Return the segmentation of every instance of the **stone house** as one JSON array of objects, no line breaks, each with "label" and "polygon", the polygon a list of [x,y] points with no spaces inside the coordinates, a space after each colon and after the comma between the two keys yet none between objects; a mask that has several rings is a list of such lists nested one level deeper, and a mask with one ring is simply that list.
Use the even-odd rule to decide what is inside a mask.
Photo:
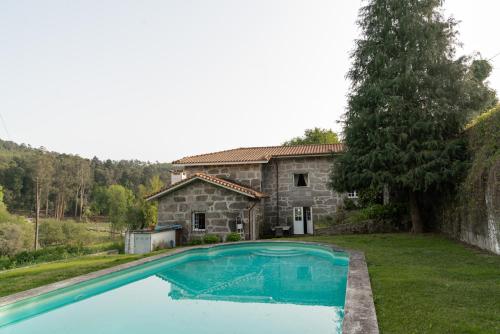
[{"label": "stone house", "polygon": [[172,184],[147,198],[158,201],[158,224],[162,226],[177,224],[183,225],[183,240],[187,241],[195,237],[200,237],[207,233],[219,235],[224,238],[229,232],[239,232],[245,239],[254,240],[264,235],[283,231],[295,234],[314,234],[314,223],[335,213],[337,206],[342,200],[342,196],[327,187],[334,157],[343,151],[343,144],[324,144],[322,145],[308,145],[241,148],[187,157],[173,161]]}]

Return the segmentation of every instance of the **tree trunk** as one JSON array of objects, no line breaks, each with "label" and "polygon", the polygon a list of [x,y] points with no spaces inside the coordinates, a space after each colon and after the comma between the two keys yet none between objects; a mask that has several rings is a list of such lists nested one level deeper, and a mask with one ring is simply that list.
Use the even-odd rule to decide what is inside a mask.
[{"label": "tree trunk", "polygon": [[35,239],[34,246],[35,250],[38,250],[39,245],[38,241],[39,237],[39,224],[40,204],[40,193],[39,180],[37,176],[36,181],[36,207],[35,226]]},{"label": "tree trunk", "polygon": [[84,199],[84,195],[85,189],[83,185],[82,184],[82,188],[80,192],[80,214],[79,219],[81,222],[83,214]]},{"label": "tree trunk", "polygon": [[49,195],[47,192],[45,207],[45,218],[48,218],[49,210]]},{"label": "tree trunk", "polygon": [[79,202],[78,204],[79,198],[79,189],[77,189],[75,199],[74,218],[75,216],[75,219],[78,215],[78,206]]},{"label": "tree trunk", "polygon": [[412,232],[415,233],[422,233],[423,231],[423,224],[421,218],[420,211],[418,203],[417,194],[416,192],[410,191],[409,196],[409,201],[410,211],[412,226]]},{"label": "tree trunk", "polygon": [[61,210],[60,220],[64,219],[65,210],[66,208],[66,201],[64,197],[63,197],[62,201]]}]

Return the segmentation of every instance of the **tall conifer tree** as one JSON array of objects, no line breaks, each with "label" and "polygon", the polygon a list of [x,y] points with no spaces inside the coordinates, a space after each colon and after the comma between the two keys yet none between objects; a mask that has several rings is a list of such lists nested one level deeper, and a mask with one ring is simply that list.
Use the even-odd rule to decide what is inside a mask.
[{"label": "tall conifer tree", "polygon": [[468,119],[472,114],[493,104],[496,100],[494,92],[484,83],[491,70],[487,61],[454,56],[457,42],[456,20],[445,18],[442,11],[442,0],[370,0],[360,10],[358,24],[362,33],[352,53],[352,67],[347,75],[352,83],[344,125],[344,138],[348,151],[338,159],[332,183],[337,190],[361,189],[370,187],[381,189],[385,184],[401,191],[408,200],[414,232],[422,232],[423,226],[420,216],[419,200],[426,191],[447,186],[464,167],[465,151],[459,135]]}]

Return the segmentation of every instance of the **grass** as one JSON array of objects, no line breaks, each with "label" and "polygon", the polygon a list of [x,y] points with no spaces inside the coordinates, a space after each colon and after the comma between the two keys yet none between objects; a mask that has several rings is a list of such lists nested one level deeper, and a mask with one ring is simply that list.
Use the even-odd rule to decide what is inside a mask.
[{"label": "grass", "polygon": [[364,251],[368,265],[378,320],[381,333],[500,333],[500,256],[477,250],[437,235],[382,234],[370,235],[330,236],[301,238],[305,240],[333,243],[339,246]]},{"label": "grass", "polygon": [[[378,235],[365,235],[308,237],[294,240],[303,240],[333,243],[342,247],[356,249],[364,251],[367,259],[380,329],[382,333],[500,333],[500,257],[461,244],[437,235],[382,234]],[[106,256],[88,256],[57,262],[0,272],[0,296],[6,295],[138,259],[140,255],[110,255]]]},{"label": "grass", "polygon": [[12,270],[0,271],[0,297],[59,281],[91,272],[111,267],[142,258],[143,257],[157,254],[169,250],[161,250],[148,255],[138,255],[122,254],[118,255],[86,256],[48,263],[39,264],[28,267],[13,269]]}]

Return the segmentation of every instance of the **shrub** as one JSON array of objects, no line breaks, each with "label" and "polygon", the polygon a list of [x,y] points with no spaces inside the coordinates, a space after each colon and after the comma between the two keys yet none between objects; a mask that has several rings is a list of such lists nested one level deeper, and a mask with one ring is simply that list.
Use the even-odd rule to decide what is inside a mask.
[{"label": "shrub", "polygon": [[212,234],[205,234],[203,238],[203,242],[206,244],[214,244],[220,242],[220,239],[218,235]]},{"label": "shrub", "polygon": [[0,255],[12,255],[22,250],[23,248],[22,234],[22,230],[20,226],[16,224],[10,223],[5,223],[0,225],[1,226],[0,231]]},{"label": "shrub", "polygon": [[82,223],[77,223],[73,221],[60,221],[53,219],[45,219],[41,221],[39,228],[39,244],[44,247],[48,246],[63,245],[84,245],[90,243],[92,238],[90,233]]},{"label": "shrub", "polygon": [[337,208],[335,215],[334,222],[334,224],[341,224],[345,223],[346,218],[346,214],[345,209],[343,205],[339,205]]},{"label": "shrub", "polygon": [[404,205],[396,203],[392,203],[386,205],[374,204],[362,209],[354,211],[350,213],[348,221],[352,223],[357,223],[371,219],[377,221],[389,221],[395,223],[399,223],[403,217],[406,212],[406,208]]},{"label": "shrub", "polygon": [[196,245],[200,245],[204,242],[203,241],[201,238],[197,237],[193,237],[188,243],[188,245],[194,246]]},{"label": "shrub", "polygon": [[99,245],[95,245],[88,247],[73,245],[50,247],[45,248],[34,251],[22,251],[14,255],[7,257],[0,257],[0,269],[7,269],[24,266],[32,264],[61,260],[73,257],[91,254],[109,250],[113,250],[117,249],[120,251],[123,247],[123,243],[107,243]]},{"label": "shrub", "polygon": [[33,247],[34,241],[34,225],[30,223],[24,218],[20,216],[9,214],[5,208],[4,204],[0,200],[0,256],[5,255],[12,255],[24,249],[29,249]]},{"label": "shrub", "polygon": [[226,236],[226,241],[229,242],[236,242],[241,240],[241,237],[239,233],[233,232]]},{"label": "shrub", "polygon": [[358,202],[354,200],[349,198],[345,198],[343,201],[343,205],[346,211],[347,209],[348,211],[358,209],[359,207],[357,203]]},{"label": "shrub", "polygon": [[370,219],[369,214],[368,214],[366,209],[359,209],[361,210],[356,210],[349,213],[349,217],[347,218],[347,222],[350,223],[359,223]]}]

